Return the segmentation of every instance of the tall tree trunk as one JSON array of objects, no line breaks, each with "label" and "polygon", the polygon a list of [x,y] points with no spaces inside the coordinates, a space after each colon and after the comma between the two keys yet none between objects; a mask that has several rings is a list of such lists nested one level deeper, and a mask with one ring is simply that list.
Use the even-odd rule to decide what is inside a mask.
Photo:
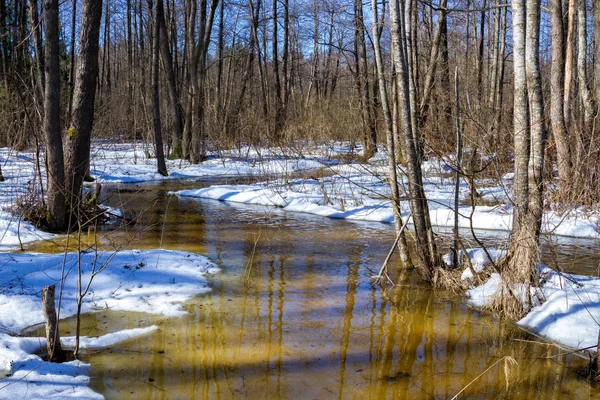
[{"label": "tall tree trunk", "polygon": [[596,106],[596,115],[600,117],[600,1],[592,1],[593,13],[593,29],[594,33],[595,53],[594,78],[595,76],[594,86]]},{"label": "tall tree trunk", "polygon": [[[587,0],[578,0],[578,44],[577,69],[578,89],[583,110],[583,132],[579,133],[584,136],[589,133],[592,127],[592,119],[594,115],[594,109],[591,96],[587,74]],[[586,149],[578,147],[577,152],[579,154],[585,153]],[[577,140],[581,147],[586,140]]]},{"label": "tall tree trunk", "polygon": [[[248,52],[240,84],[240,94],[233,100],[233,104],[228,110],[225,120],[224,132],[228,138],[232,137],[232,125],[236,124],[232,119],[238,116],[240,108],[241,108],[252,72],[252,67],[255,56],[255,40],[254,35],[251,34],[248,46]],[[250,18],[250,24],[258,24],[258,15],[252,15]],[[261,0],[258,0],[258,4],[257,8],[260,8],[260,4]]]},{"label": "tall tree trunk", "polygon": [[[37,86],[38,90],[38,95],[40,100],[44,98],[45,84],[45,74],[44,55],[42,39],[42,29],[39,18],[39,9],[38,0],[30,0],[29,6],[30,12],[30,17],[35,54],[36,54],[36,67],[38,82]],[[3,53],[6,53],[6,57],[8,57],[7,48],[7,41],[3,36],[1,40],[3,45]]]},{"label": "tall tree trunk", "polygon": [[70,41],[70,50],[69,60],[70,64],[69,77],[69,94],[68,111],[67,118],[71,119],[72,111],[72,105],[74,89],[75,69],[75,44],[76,26],[77,4],[77,0],[74,0],[72,7],[71,32]]},{"label": "tall tree trunk", "polygon": [[550,78],[551,102],[550,116],[553,133],[557,151],[557,163],[559,176],[564,186],[568,184],[570,178],[571,162],[568,134],[565,123],[564,102],[564,98],[563,94],[565,79],[565,48],[564,31],[562,13],[562,0],[550,0],[549,6],[550,10],[552,43],[552,55],[551,74]]},{"label": "tall tree trunk", "polygon": [[419,152],[419,145],[418,126],[413,121],[416,116],[416,100],[414,84],[411,80],[411,63],[406,62],[411,53],[407,48],[408,46],[406,33],[411,31],[406,15],[410,16],[410,4],[406,4],[404,0],[390,0],[390,10],[391,28],[394,67],[396,71],[397,83],[397,89],[401,134],[404,146],[403,153],[406,159],[410,198],[410,204],[416,232],[416,248],[419,261],[417,268],[422,279],[431,281],[436,262],[435,245],[431,240],[432,236],[427,201],[424,195]]},{"label": "tall tree trunk", "polygon": [[[441,0],[439,10],[438,20],[431,46],[429,57],[429,62],[427,66],[427,71],[425,75],[423,94],[421,98],[420,109],[421,118],[423,123],[426,121],[429,110],[429,103],[432,91],[434,87],[434,82],[436,74],[442,41],[444,38],[444,27],[446,26],[447,0]],[[445,39],[447,42],[447,37]]]},{"label": "tall tree trunk", "polygon": [[543,94],[539,52],[540,44],[540,38],[541,0],[527,0],[527,7],[526,55],[527,85],[529,98],[531,147],[530,152],[528,180],[529,190],[529,205],[528,209],[535,221],[535,238],[538,242],[540,233],[543,210],[543,173],[546,137],[546,126]]},{"label": "tall tree trunk", "polygon": [[565,72],[564,101],[564,117],[567,130],[570,128],[571,122],[571,98],[574,72],[573,68],[574,62],[574,55],[576,39],[575,30],[575,16],[577,9],[577,0],[569,0],[568,7],[567,40],[565,58]]},{"label": "tall tree trunk", "polygon": [[[515,158],[514,213],[508,269],[504,274],[504,281],[508,284],[516,282],[530,286],[537,286],[537,273],[535,267],[540,258],[539,237],[542,214],[542,200],[545,135],[544,109],[539,61],[540,25],[540,0],[512,0],[513,21],[514,69],[514,116]],[[503,300],[508,312],[508,297]],[[528,301],[531,306],[530,292],[527,288]]]},{"label": "tall tree trunk", "polygon": [[167,85],[169,93],[172,112],[172,116],[174,124],[174,131],[172,137],[172,152],[169,157],[172,159],[182,158],[183,119],[183,114],[178,91],[176,77],[176,72],[173,61],[173,58],[169,44],[169,40],[162,1],[157,1],[157,6],[159,29],[160,53],[167,79]]},{"label": "tall tree trunk", "polygon": [[279,68],[278,49],[278,26],[277,3],[278,0],[273,0],[272,3],[272,70],[274,82],[274,86],[273,90],[275,97],[275,116],[273,132],[276,141],[280,141],[282,138],[281,136],[285,121],[284,122],[283,107],[283,100],[281,90],[281,84]]},{"label": "tall tree trunk", "polygon": [[400,202],[400,194],[398,182],[396,158],[392,117],[387,93],[381,48],[380,39],[382,27],[378,15],[377,0],[371,0],[372,12],[372,32],[375,57],[377,72],[379,92],[383,113],[386,131],[386,137],[388,156],[389,183],[392,195],[391,199],[394,218],[395,233],[399,236],[398,245],[402,266],[406,268],[412,266],[406,237],[402,229],[403,223],[401,215]]},{"label": "tall tree trunk", "polygon": [[480,15],[479,35],[478,42],[477,65],[477,91],[478,105],[481,106],[483,98],[483,93],[484,91],[483,86],[484,54],[484,50],[486,26],[486,8],[487,4],[486,0],[483,0]]},{"label": "tall tree trunk", "polygon": [[155,148],[157,163],[157,172],[164,176],[168,176],[165,160],[162,135],[159,90],[159,62],[160,40],[160,27],[159,17],[160,13],[158,9],[162,9],[162,0],[154,0],[153,14],[152,45],[152,94],[153,116],[153,121]]},{"label": "tall tree trunk", "polygon": [[373,113],[371,96],[369,86],[368,66],[364,33],[364,24],[362,4],[362,0],[354,0],[355,47],[356,59],[355,67],[356,71],[357,86],[359,90],[359,95],[362,113],[363,129],[363,137],[364,153],[365,159],[371,158],[377,150],[377,134],[375,121]]},{"label": "tall tree trunk", "polygon": [[289,81],[288,74],[290,38],[289,27],[289,0],[283,0],[284,11],[283,24],[283,43],[282,66],[282,105],[283,107],[282,112],[284,120],[287,118],[287,111],[289,99]]},{"label": "tall tree trunk", "polygon": [[65,229],[67,222],[67,217],[65,201],[65,179],[63,147],[60,123],[60,72],[59,49],[59,0],[44,0],[45,18],[44,28],[45,38],[45,81],[46,85],[44,99],[44,134],[46,149],[47,175],[47,222],[50,230],[59,231]]},{"label": "tall tree trunk", "polygon": [[319,91],[319,28],[320,28],[318,12],[319,10],[319,2],[314,2],[314,6],[313,27],[314,30],[313,35],[313,47],[312,62],[310,78],[309,84],[306,96],[305,108],[308,108],[312,92],[314,91],[318,93]]},{"label": "tall tree trunk", "polygon": [[81,18],[81,23],[79,39],[79,50],[77,66],[74,84],[74,88],[71,123],[66,138],[66,172],[68,192],[71,198],[70,202],[71,212],[74,212],[80,201],[83,181],[89,171],[91,138],[94,115],[94,108],[99,67],[98,62],[100,28],[102,16],[102,0],[84,0]]},{"label": "tall tree trunk", "polygon": [[224,91],[222,83],[223,81],[224,49],[224,14],[225,2],[222,0],[219,10],[219,24],[217,44],[217,71],[216,94],[216,112],[217,118],[220,122],[222,119],[222,112],[224,100]]}]

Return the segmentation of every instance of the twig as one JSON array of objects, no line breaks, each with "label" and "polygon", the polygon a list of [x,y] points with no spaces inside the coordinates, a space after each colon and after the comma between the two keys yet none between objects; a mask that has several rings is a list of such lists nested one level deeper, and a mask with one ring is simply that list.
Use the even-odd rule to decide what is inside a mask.
[{"label": "twig", "polygon": [[471,385],[491,369],[502,361],[504,360],[507,362],[511,361],[512,362],[516,363],[516,362],[512,357],[508,356],[504,356],[495,362],[487,368],[480,374],[472,380],[465,386],[454,396],[453,396],[451,400],[453,400],[457,399],[460,394],[462,393]]},{"label": "twig", "polygon": [[402,234],[407,226],[412,214],[410,211],[404,222],[397,235],[393,245],[390,250],[386,258],[383,263],[378,275],[370,277],[373,279],[376,279],[376,283],[380,283],[381,279],[382,278],[388,263],[399,241]]}]

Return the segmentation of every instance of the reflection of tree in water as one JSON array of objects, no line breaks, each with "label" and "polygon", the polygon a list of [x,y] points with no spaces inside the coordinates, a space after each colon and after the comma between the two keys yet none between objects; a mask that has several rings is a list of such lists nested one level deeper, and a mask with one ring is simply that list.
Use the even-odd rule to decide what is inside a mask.
[{"label": "reflection of tree in water", "polygon": [[[222,265],[224,271],[210,278],[213,292],[200,296],[188,306],[189,315],[161,323],[160,330],[138,344],[125,344],[108,357],[105,368],[117,370],[123,359],[129,373],[111,377],[112,372],[103,371],[104,391],[116,390],[121,398],[136,395],[207,398],[222,397],[314,398],[358,396],[376,398],[449,398],[472,381],[479,373],[505,355],[519,358],[520,364],[511,376],[511,385],[506,393],[503,365],[490,369],[464,393],[481,398],[533,398],[552,393],[558,387],[575,381],[572,372],[550,361],[530,361],[541,353],[538,345],[518,344],[508,338],[520,336],[512,325],[474,311],[442,292],[435,292],[420,284],[415,274],[407,273],[386,297],[378,287],[371,286],[371,270],[386,254],[392,234],[365,234],[364,227],[345,222],[323,220],[316,217],[299,220],[284,213],[256,213],[252,208],[207,201],[191,201],[144,192],[146,205],[155,200],[143,224],[165,224],[165,245],[188,249],[202,242],[203,252]],[[252,278],[246,285],[243,278],[244,266],[254,251]],[[256,234],[260,232],[260,241],[254,250]],[[116,351],[129,355],[120,358]],[[567,394],[581,387],[575,385]]]}]

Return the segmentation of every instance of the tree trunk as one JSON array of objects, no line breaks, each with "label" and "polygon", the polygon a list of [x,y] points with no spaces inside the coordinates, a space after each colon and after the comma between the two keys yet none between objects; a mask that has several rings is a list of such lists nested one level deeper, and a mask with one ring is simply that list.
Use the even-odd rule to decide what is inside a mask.
[{"label": "tree trunk", "polygon": [[69,77],[69,94],[68,111],[67,118],[70,119],[72,114],[72,105],[74,89],[75,69],[75,32],[77,9],[77,1],[75,0],[72,6],[71,32],[70,39],[70,50],[69,60],[70,64]]},{"label": "tree trunk", "polygon": [[48,361],[55,362],[61,362],[65,361],[65,355],[60,342],[60,336],[58,326],[58,320],[55,305],[55,285],[43,287],[42,294],[42,307],[44,318],[46,322],[46,333],[48,357]]},{"label": "tree trunk", "polygon": [[431,46],[429,57],[429,62],[427,66],[427,73],[425,73],[423,94],[421,98],[420,109],[421,117],[424,122],[427,118],[427,116],[429,109],[429,103],[431,92],[434,87],[434,81],[436,74],[440,52],[441,43],[443,39],[442,35],[444,34],[443,25],[445,25],[446,15],[447,0],[441,0],[437,24]]},{"label": "tree trunk", "polygon": [[394,218],[394,223],[396,235],[399,235],[398,248],[402,265],[405,269],[412,265],[405,234],[402,230],[403,223],[401,214],[400,203],[400,193],[398,184],[397,169],[392,118],[387,92],[380,41],[381,31],[382,27],[378,17],[377,0],[371,0],[372,10],[372,32],[375,57],[377,72],[379,92],[385,124],[388,156],[389,183],[392,196],[391,200]]},{"label": "tree trunk", "polygon": [[160,40],[160,34],[159,9],[162,9],[162,0],[154,0],[153,19],[152,48],[152,93],[153,115],[153,121],[155,148],[157,161],[157,172],[164,176],[168,176],[165,160],[162,134],[159,89],[159,62]]},{"label": "tree trunk", "polygon": [[364,34],[364,25],[362,4],[362,0],[354,0],[355,48],[356,57],[355,70],[362,113],[364,155],[365,159],[371,158],[377,150],[377,137],[376,126],[372,109],[372,101],[369,86],[368,68],[365,39]]},{"label": "tree trunk", "polygon": [[157,1],[157,6],[159,30],[160,53],[163,63],[163,68],[166,74],[167,80],[167,85],[170,98],[174,124],[174,130],[172,138],[172,151],[169,158],[173,159],[182,158],[183,119],[183,114],[179,97],[179,92],[177,87],[176,72],[173,61],[173,57],[170,48],[162,1]]},{"label": "tree trunk", "polygon": [[[41,31],[42,29],[39,19],[39,11],[38,0],[30,0],[30,16],[34,46],[36,57],[36,69],[38,76],[38,82],[37,86],[38,90],[38,95],[40,100],[44,98],[45,84],[45,75],[44,56]],[[6,39],[2,38],[3,48],[3,52],[7,52]]]},{"label": "tree trunk", "polygon": [[67,221],[65,190],[65,177],[63,147],[60,124],[60,72],[59,49],[59,0],[44,0],[45,12],[45,22],[44,26],[45,36],[45,79],[46,83],[44,101],[44,134],[46,149],[47,171],[47,209],[48,213],[46,217],[49,228],[53,231],[61,231],[66,227]]},{"label": "tree trunk", "polygon": [[66,172],[68,192],[70,200],[71,213],[80,204],[82,184],[89,171],[91,138],[93,124],[96,93],[96,85],[99,68],[98,62],[100,27],[102,16],[102,0],[84,0],[81,18],[78,61],[75,75],[71,123],[66,138]]},{"label": "tree trunk", "polygon": [[595,53],[594,78],[595,76],[594,86],[596,105],[596,114],[600,116],[600,1],[592,1],[593,13],[593,29],[594,33]]},{"label": "tree trunk", "polygon": [[568,12],[567,35],[567,40],[565,58],[565,72],[564,101],[564,114],[565,124],[568,130],[570,128],[571,120],[571,98],[573,79],[573,72],[575,41],[576,41],[575,30],[575,14],[577,10],[577,0],[569,0]]},{"label": "tree trunk", "polygon": [[[535,267],[540,258],[539,237],[543,209],[542,208],[543,173],[545,141],[545,123],[543,119],[544,107],[542,93],[539,59],[540,27],[540,0],[512,0],[513,19],[514,71],[514,124],[515,146],[514,214],[510,248],[511,257],[504,275],[505,284],[517,283],[527,285],[527,287],[536,286],[538,281]],[[503,301],[505,312],[509,310],[507,296]],[[528,304],[531,306],[530,291],[526,289]],[[522,307],[528,308],[527,304]]]},{"label": "tree trunk", "polygon": [[[580,132],[580,137],[590,132],[592,125],[592,120],[594,116],[594,109],[587,76],[587,0],[578,0],[578,44],[577,69],[578,89],[583,110],[583,132]],[[577,150],[578,155],[584,154],[587,148],[579,148],[586,141],[581,139],[577,141],[580,145]]]},{"label": "tree trunk", "polygon": [[274,82],[274,86],[273,90],[275,97],[275,109],[273,133],[275,141],[278,142],[283,138],[281,136],[284,125],[283,112],[283,102],[281,90],[281,83],[279,73],[278,46],[278,26],[277,3],[278,0],[273,0],[272,3],[272,71]]},{"label": "tree trunk", "polygon": [[410,204],[416,232],[416,244],[419,261],[417,268],[422,279],[430,282],[433,277],[433,270],[436,265],[436,254],[432,253],[436,244],[431,242],[432,235],[426,198],[424,196],[419,153],[419,144],[418,127],[415,123],[416,98],[414,84],[411,80],[411,64],[407,63],[408,57],[412,54],[408,49],[406,33],[410,31],[410,25],[404,15],[410,16],[410,9],[402,9],[406,5],[404,1],[392,0],[390,6],[391,29],[394,64],[396,70],[398,99],[401,134],[404,145],[403,154],[406,158],[410,198]]},{"label": "tree trunk", "polygon": [[564,116],[564,98],[563,93],[565,81],[565,60],[564,31],[562,13],[562,0],[550,0],[549,6],[550,10],[552,43],[552,58],[550,82],[551,100],[550,118],[555,142],[557,150],[557,163],[559,176],[564,186],[568,184],[570,178],[571,162],[568,134],[566,127]]}]

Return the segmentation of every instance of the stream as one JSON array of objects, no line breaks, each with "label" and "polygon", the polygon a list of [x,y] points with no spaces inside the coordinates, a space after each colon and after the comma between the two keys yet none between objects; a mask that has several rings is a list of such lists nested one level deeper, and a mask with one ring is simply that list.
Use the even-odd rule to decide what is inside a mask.
[{"label": "stream", "polygon": [[[419,282],[414,274],[407,274],[396,288],[385,293],[372,282],[394,239],[393,225],[353,222],[282,211],[272,207],[250,206],[208,200],[180,199],[166,193],[200,183],[106,186],[107,204],[140,217],[136,227],[101,232],[100,242],[104,248],[162,248],[190,251],[206,255],[223,269],[209,279],[212,290],[185,303],[186,317],[167,319],[153,315],[107,311],[84,315],[82,335],[100,335],[122,329],[158,325],[160,329],[148,336],[133,339],[100,351],[86,352],[83,360],[92,364],[90,386],[108,399],[229,399],[233,398],[304,399],[449,399],[463,389],[460,398],[497,399],[523,399],[600,398],[597,390],[583,376],[588,360],[562,351],[510,323],[468,307],[461,296],[433,289]],[[598,265],[597,242],[562,239],[545,249],[545,260],[557,262],[570,272],[597,274]],[[480,232],[486,243],[498,243],[504,235],[492,232]],[[62,322],[63,335],[75,331],[73,318]],[[202,185],[215,184],[204,180]]]}]

